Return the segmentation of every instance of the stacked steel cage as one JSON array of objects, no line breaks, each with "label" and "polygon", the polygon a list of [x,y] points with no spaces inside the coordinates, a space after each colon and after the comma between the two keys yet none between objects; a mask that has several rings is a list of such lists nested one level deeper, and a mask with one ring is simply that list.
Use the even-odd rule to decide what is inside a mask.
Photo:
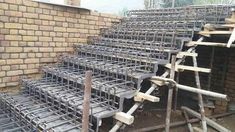
[{"label": "stacked steel cage", "polygon": [[102,118],[110,117],[123,110],[123,103],[125,98],[132,98],[136,92],[140,90],[142,81],[155,75],[158,70],[158,66],[169,63],[171,54],[181,51],[185,42],[193,39],[195,32],[200,31],[203,25],[207,23],[218,24],[224,23],[224,19],[231,15],[230,9],[234,7],[227,5],[214,5],[212,6],[193,6],[178,8],[157,9],[145,10],[136,10],[128,12],[128,17],[123,19],[121,23],[116,25],[109,29],[102,32],[101,36],[93,38],[91,44],[80,44],[76,47],[76,53],[73,55],[65,55],[61,57],[61,62],[52,66],[44,66],[42,69],[44,76],[38,80],[34,80],[22,79],[22,91],[18,94],[2,93],[0,95],[1,110],[0,115],[0,131],[12,132],[19,131],[75,131],[73,132],[81,131],[84,89],[84,84],[85,72],[90,69],[93,73],[92,82],[92,90],[90,116],[90,131],[98,131],[98,125]]}]

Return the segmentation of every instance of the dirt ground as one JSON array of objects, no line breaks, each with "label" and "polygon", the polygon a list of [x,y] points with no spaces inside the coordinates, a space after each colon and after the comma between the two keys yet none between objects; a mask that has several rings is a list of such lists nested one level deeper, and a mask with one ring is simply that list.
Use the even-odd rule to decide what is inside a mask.
[{"label": "dirt ground", "polygon": [[[155,110],[157,111],[147,111],[149,112],[144,111],[140,112],[140,111],[135,113],[135,121],[133,125],[129,126],[128,126],[123,130],[121,131],[126,132],[138,132],[139,129],[149,127],[156,126],[162,124],[164,124],[165,120],[165,116],[164,112],[160,110]],[[222,118],[214,119],[215,121],[233,132],[235,132],[235,114],[228,116]],[[184,119],[182,115],[181,112],[177,111],[172,113],[171,122],[181,121],[185,120]],[[187,126],[185,125],[181,126],[170,128],[171,132],[188,132]],[[107,127],[101,127],[101,132],[107,132],[113,126],[111,125]],[[199,123],[195,123],[194,122],[193,127],[199,127],[200,129],[200,125]],[[209,127],[208,132],[217,132],[217,131]],[[165,130],[163,129],[159,129],[151,132],[161,132]],[[111,122],[109,121],[108,121],[109,123]],[[103,123],[105,123],[104,121]]]}]

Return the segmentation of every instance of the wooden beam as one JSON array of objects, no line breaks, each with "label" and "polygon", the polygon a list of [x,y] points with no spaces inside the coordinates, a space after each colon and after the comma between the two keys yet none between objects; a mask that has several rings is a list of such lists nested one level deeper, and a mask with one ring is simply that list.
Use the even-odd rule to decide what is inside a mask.
[{"label": "wooden beam", "polygon": [[186,46],[191,47],[196,45],[209,46],[216,46],[223,47],[227,47],[227,44],[226,43],[222,43],[210,42],[200,42],[194,41],[190,41],[190,42],[186,44]]},{"label": "wooden beam", "polygon": [[89,120],[90,106],[91,90],[91,85],[92,75],[92,71],[86,71],[85,76],[85,83],[84,98],[83,108],[82,123],[82,132],[89,132]]},{"label": "wooden beam", "polygon": [[235,28],[234,28],[229,40],[227,46],[229,48],[235,40]]},{"label": "wooden beam", "polygon": [[151,79],[150,81],[158,86],[162,86],[166,85],[164,81]]},{"label": "wooden beam", "polygon": [[128,125],[131,125],[134,121],[134,117],[131,115],[127,114],[123,112],[119,112],[115,114],[114,117],[115,119]]},{"label": "wooden beam", "polygon": [[202,129],[197,127],[193,127],[193,131],[196,132],[203,132],[203,130]]},{"label": "wooden beam", "polygon": [[221,26],[230,28],[234,28],[235,26],[235,24],[223,24],[225,25],[221,25]]},{"label": "wooden beam", "polygon": [[234,23],[235,23],[235,19],[230,18],[226,18],[225,21],[227,23],[231,23],[229,24]]},{"label": "wooden beam", "polygon": [[[205,68],[196,67],[190,66],[180,65],[176,65],[175,67],[175,71],[177,71],[177,72],[181,69],[182,70],[195,71],[199,72],[210,73],[211,71],[211,69]],[[165,66],[170,69],[171,65],[170,67],[170,64],[166,64]]]},{"label": "wooden beam", "polygon": [[232,31],[221,31],[215,30],[217,31],[200,31],[198,34],[205,36],[212,35],[228,35],[232,34]]},{"label": "wooden beam", "polygon": [[160,98],[150,95],[144,94],[146,93],[138,92],[136,96],[135,95],[134,100],[138,102],[143,102],[141,101],[147,100],[151,102],[159,102],[160,100]]},{"label": "wooden beam", "polygon": [[177,54],[177,58],[183,58],[185,56],[197,57],[199,55],[196,53],[184,52],[180,52]]}]

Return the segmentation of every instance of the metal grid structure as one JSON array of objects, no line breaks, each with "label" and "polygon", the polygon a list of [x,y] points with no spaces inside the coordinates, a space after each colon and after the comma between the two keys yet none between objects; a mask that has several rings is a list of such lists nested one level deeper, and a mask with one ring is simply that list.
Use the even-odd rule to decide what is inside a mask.
[{"label": "metal grid structure", "polygon": [[182,50],[184,42],[192,39],[195,31],[199,31],[204,23],[223,23],[223,19],[230,15],[231,6],[221,5],[217,6],[193,6],[182,8],[177,8],[129,11],[129,17],[125,19],[119,24],[114,26],[110,29],[103,31],[100,37],[94,37],[89,45],[80,45],[76,46],[76,54],[72,55],[62,55],[60,63],[52,66],[47,66],[43,67],[44,77],[38,80],[23,80],[23,89],[18,95],[0,94],[1,107],[0,120],[0,130],[5,131],[32,131],[36,130],[47,131],[81,131],[81,117],[84,92],[84,87],[85,71],[90,70],[93,72],[92,85],[92,91],[90,115],[91,119],[90,124],[90,131],[98,130],[98,125],[102,118],[110,117],[123,110],[123,103],[125,98],[130,98],[134,96],[136,92],[140,90],[142,81],[155,75],[158,69],[158,65],[163,65],[170,62],[171,53],[176,53]]}]

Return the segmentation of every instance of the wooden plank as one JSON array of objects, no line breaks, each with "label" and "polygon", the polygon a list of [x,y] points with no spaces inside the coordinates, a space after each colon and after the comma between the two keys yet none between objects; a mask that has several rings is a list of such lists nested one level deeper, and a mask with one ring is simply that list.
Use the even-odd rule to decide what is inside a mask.
[{"label": "wooden plank", "polygon": [[235,26],[235,24],[223,24],[225,25],[221,25],[221,26],[230,28],[234,28]]},{"label": "wooden plank", "polygon": [[119,112],[115,114],[114,117],[115,119],[128,125],[131,125],[134,121],[134,117],[131,115],[127,114],[123,112]]},{"label": "wooden plank", "polygon": [[180,52],[177,54],[177,58],[183,58],[185,56],[197,57],[199,55],[196,53],[184,52]]},{"label": "wooden plank", "polygon": [[228,35],[232,34],[232,31],[221,31],[215,30],[217,31],[200,31],[198,34],[205,36],[212,35]]},{"label": "wooden plank", "polygon": [[235,40],[235,28],[234,28],[229,40],[227,46],[229,48]]},{"label": "wooden plank", "polygon": [[214,46],[225,47],[228,45],[226,43],[222,43],[210,42],[201,42],[191,41],[184,46],[187,46],[189,47],[197,45],[208,46]]},{"label": "wooden plank", "polygon": [[143,102],[141,101],[147,100],[151,102],[159,102],[160,100],[160,98],[150,95],[144,94],[146,93],[138,92],[136,96],[135,95],[134,100],[138,102]]},{"label": "wooden plank", "polygon": [[[184,70],[193,71],[199,72],[210,73],[211,71],[211,69],[205,68],[196,67],[181,65],[176,65],[175,67],[175,71],[177,71],[177,73],[180,69]],[[171,64],[167,64],[164,66],[170,69],[171,68]]]},{"label": "wooden plank", "polygon": [[231,23],[229,24],[234,23],[235,23],[235,19],[230,18],[226,18],[225,21],[227,23]]},{"label": "wooden plank", "polygon": [[203,132],[203,130],[202,129],[197,127],[193,127],[193,131],[196,132]]}]

